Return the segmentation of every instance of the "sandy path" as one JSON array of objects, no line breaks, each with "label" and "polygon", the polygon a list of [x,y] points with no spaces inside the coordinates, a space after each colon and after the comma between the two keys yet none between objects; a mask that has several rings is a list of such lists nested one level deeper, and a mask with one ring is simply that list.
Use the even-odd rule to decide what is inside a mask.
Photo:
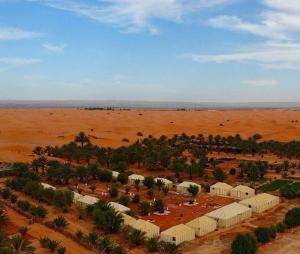
[{"label": "sandy path", "polygon": [[[198,133],[229,135],[239,133],[245,138],[258,132],[262,134],[265,139],[290,140],[300,137],[300,116],[300,111],[281,111],[277,110],[243,111],[205,111],[189,112],[167,111],[90,111],[71,109],[0,109],[0,161],[32,160],[31,152],[34,147],[38,145],[44,146],[49,145],[60,145],[72,140],[79,131],[84,131],[91,136],[91,140],[98,145],[107,146],[117,146],[127,144],[122,142],[122,138],[127,138],[132,142],[136,140],[136,133],[140,131],[147,135],[151,134],[158,136],[163,134],[168,135],[179,134],[184,132],[190,134],[200,134]],[[297,120],[298,122],[291,122]]]},{"label": "sandy path", "polygon": [[67,251],[67,253],[72,253],[89,254],[93,252],[87,250],[80,245],[78,244],[74,241],[68,238],[56,231],[50,229],[45,226],[42,225],[37,223],[29,225],[28,220],[23,216],[19,214],[11,208],[7,207],[7,210],[10,221],[18,227],[25,226],[29,227],[29,237],[30,237],[33,244],[37,249],[36,253],[40,254],[45,253],[49,253],[49,251],[41,249],[38,239],[42,237],[46,236],[59,242],[64,246],[66,247]]}]

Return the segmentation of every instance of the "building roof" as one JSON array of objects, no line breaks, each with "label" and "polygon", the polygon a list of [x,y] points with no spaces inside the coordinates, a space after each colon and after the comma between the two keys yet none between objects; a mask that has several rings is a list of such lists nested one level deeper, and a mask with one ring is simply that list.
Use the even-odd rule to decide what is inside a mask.
[{"label": "building roof", "polygon": [[155,181],[156,182],[160,180],[161,181],[165,184],[173,184],[173,182],[165,178],[162,178],[158,177],[154,179]]},{"label": "building roof", "polygon": [[279,198],[278,196],[273,195],[266,193],[261,193],[263,194],[259,194],[252,197],[244,200],[239,203],[242,204],[249,204],[257,206],[261,205]]},{"label": "building roof", "polygon": [[233,217],[239,214],[241,214],[251,209],[235,202],[218,209],[206,214],[206,216],[207,216],[220,219],[228,219]]},{"label": "building roof", "polygon": [[191,233],[189,232],[195,233],[195,231],[191,228],[183,224],[179,224],[177,225],[172,227],[162,232],[162,234],[165,234],[176,237],[182,235],[183,235],[187,233]]},{"label": "building roof", "polygon": [[206,225],[214,224],[215,226],[216,222],[214,219],[213,219],[206,216],[202,216],[200,217],[199,217],[187,223],[186,224],[186,225],[191,227],[198,228],[199,226]]},{"label": "building roof", "polygon": [[41,183],[42,187],[45,189],[51,189],[55,190],[57,189],[53,186],[49,184],[45,183]]},{"label": "building roof", "polygon": [[200,189],[201,187],[202,186],[198,184],[193,182],[185,181],[177,185],[180,187],[186,187],[187,188],[191,186],[191,185],[195,185],[199,187]]},{"label": "building roof", "polygon": [[254,189],[244,185],[239,185],[235,187],[232,189],[237,190],[243,192],[253,192],[254,190]]},{"label": "building roof", "polygon": [[228,189],[229,190],[233,188],[231,185],[221,182],[217,182],[217,183],[211,186],[211,187],[224,189]]},{"label": "building roof", "polygon": [[154,230],[154,231],[158,231],[159,233],[160,229],[159,226],[156,225],[145,220],[139,219],[135,221],[132,225],[133,228],[140,230],[144,232],[150,232]]},{"label": "building roof", "polygon": [[81,196],[83,197],[77,199],[77,203],[78,202],[88,205],[92,205],[95,204],[100,200],[97,198],[92,196],[86,195],[85,196]]},{"label": "building roof", "polygon": [[118,177],[120,173],[116,171],[112,171],[112,176],[114,177]]},{"label": "building roof", "polygon": [[138,179],[142,181],[144,180],[144,176],[136,174],[133,174],[129,176],[129,179]]},{"label": "building roof", "polygon": [[74,191],[73,192],[74,196],[74,200],[76,200],[76,201],[80,198],[84,196]]},{"label": "building roof", "polygon": [[130,208],[127,207],[121,204],[114,202],[109,202],[108,204],[117,211],[120,212],[125,212],[130,211]]},{"label": "building roof", "polygon": [[136,219],[124,213],[121,215],[123,216],[124,224],[127,225],[132,226],[136,221]]}]

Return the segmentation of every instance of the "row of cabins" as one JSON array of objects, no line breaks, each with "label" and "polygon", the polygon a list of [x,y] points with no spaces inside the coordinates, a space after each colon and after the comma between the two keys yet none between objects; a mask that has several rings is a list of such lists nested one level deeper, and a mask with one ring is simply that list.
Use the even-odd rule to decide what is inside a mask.
[{"label": "row of cabins", "polygon": [[195,219],[184,225],[182,224],[175,226],[161,233],[161,239],[165,241],[173,243],[177,245],[185,241],[189,241],[195,239],[195,235],[200,237],[214,231],[218,228],[226,228],[239,223],[251,217],[253,213],[261,213],[272,208],[280,203],[279,197],[265,193],[262,193],[247,199],[242,200],[239,203],[235,202],[220,208]]}]

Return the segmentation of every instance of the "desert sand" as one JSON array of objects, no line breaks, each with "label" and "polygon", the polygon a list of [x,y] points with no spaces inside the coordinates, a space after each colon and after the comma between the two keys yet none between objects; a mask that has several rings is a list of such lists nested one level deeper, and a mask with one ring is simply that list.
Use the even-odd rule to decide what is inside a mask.
[{"label": "desert sand", "polygon": [[120,111],[93,111],[74,109],[0,109],[0,161],[11,162],[18,160],[21,161],[28,161],[32,160],[31,150],[36,146],[60,145],[72,140],[79,131],[83,131],[90,135],[91,141],[96,144],[103,146],[112,146],[114,147],[129,144],[121,140],[127,137],[131,143],[137,139],[136,133],[140,131],[145,135],[151,134],[157,136],[179,134],[184,132],[188,134],[214,134],[229,135],[240,133],[244,138],[257,133],[263,134],[264,139],[274,139],[284,141],[300,138],[300,111],[290,110],[252,110],[212,111],[158,111],[142,110]]}]

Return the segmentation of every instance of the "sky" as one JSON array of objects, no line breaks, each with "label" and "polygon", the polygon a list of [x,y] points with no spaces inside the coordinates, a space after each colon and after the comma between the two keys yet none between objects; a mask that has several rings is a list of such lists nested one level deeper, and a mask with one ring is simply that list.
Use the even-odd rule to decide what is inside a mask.
[{"label": "sky", "polygon": [[0,100],[130,100],[198,102],[300,102],[300,0],[0,0]]}]

